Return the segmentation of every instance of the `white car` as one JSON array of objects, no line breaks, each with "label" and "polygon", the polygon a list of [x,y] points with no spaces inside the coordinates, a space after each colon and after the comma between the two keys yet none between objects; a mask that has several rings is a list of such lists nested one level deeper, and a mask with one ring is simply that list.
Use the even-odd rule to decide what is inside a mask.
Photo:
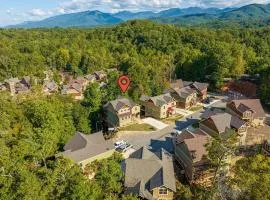
[{"label": "white car", "polygon": [[119,153],[124,153],[128,150],[134,147],[133,146],[133,145],[126,143],[128,144],[123,145],[116,149],[116,151],[121,152]]},{"label": "white car", "polygon": [[115,145],[115,149],[117,149],[121,147],[122,146],[126,145],[128,143],[126,141],[122,140],[120,141],[115,142],[114,147]]},{"label": "white car", "polygon": [[175,135],[176,135],[176,136],[181,134],[182,132],[183,131],[175,130],[170,134]]}]

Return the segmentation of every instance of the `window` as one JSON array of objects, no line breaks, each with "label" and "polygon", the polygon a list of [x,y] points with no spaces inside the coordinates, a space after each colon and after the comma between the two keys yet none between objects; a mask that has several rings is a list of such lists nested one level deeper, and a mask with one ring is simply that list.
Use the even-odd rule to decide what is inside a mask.
[{"label": "window", "polygon": [[159,194],[162,195],[167,195],[168,191],[167,188],[162,187],[160,188],[159,189]]}]

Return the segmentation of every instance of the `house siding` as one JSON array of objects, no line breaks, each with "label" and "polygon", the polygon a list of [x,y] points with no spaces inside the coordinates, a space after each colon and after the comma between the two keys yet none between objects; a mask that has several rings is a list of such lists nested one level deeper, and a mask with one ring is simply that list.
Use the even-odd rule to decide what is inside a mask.
[{"label": "house siding", "polygon": [[242,114],[234,110],[234,108],[232,108],[232,105],[227,105],[226,110],[228,113],[233,115],[237,116],[243,120],[249,122],[250,125],[255,127],[260,126],[264,126],[265,118],[266,117],[254,118],[253,115],[248,112],[246,112]]},{"label": "house siding", "polygon": [[106,121],[108,124],[109,125],[115,127],[122,127],[133,124],[137,123],[140,119],[140,107],[139,105],[133,106],[131,109],[129,106],[125,106],[117,112],[115,111],[111,105],[109,105],[105,110],[106,117]]},{"label": "house siding", "polygon": [[153,198],[156,200],[173,200],[174,194],[172,191],[168,190],[168,193],[166,195],[162,194],[159,194],[159,188],[155,188],[154,190],[153,188]]},{"label": "house siding", "polygon": [[176,101],[172,101],[171,103],[165,104],[160,107],[155,105],[151,102],[146,102],[142,101],[141,103],[145,108],[145,115],[151,117],[153,117],[159,119],[163,119],[169,117],[167,112],[170,107],[174,109],[170,115],[171,116],[176,114],[176,112],[174,108],[176,107]]}]

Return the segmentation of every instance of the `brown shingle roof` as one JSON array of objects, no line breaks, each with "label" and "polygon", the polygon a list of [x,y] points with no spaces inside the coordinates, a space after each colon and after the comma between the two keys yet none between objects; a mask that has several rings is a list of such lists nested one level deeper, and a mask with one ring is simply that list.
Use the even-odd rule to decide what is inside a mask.
[{"label": "brown shingle roof", "polygon": [[254,117],[265,117],[265,113],[261,103],[259,99],[243,99],[239,100],[233,100],[232,102],[235,106],[238,111],[242,113],[248,110],[252,110],[254,114]]},{"label": "brown shingle roof", "polygon": [[[218,132],[219,133],[225,133],[227,129],[235,128],[238,129],[244,125],[246,124],[246,122],[237,117],[227,113],[219,113],[209,116],[209,119],[212,120],[213,124]],[[202,123],[204,123],[203,121]]]}]

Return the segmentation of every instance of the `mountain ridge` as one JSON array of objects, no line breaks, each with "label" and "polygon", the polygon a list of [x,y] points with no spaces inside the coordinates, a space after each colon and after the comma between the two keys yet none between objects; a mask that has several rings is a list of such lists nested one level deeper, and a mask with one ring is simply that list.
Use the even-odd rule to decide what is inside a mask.
[{"label": "mountain ridge", "polygon": [[198,7],[182,8],[172,8],[158,12],[147,11],[137,12],[125,11],[121,11],[117,13],[105,13],[97,10],[66,14],[54,16],[39,21],[35,21],[25,22],[20,24],[8,26],[5,28],[45,28],[60,27],[64,28],[71,27],[93,27],[111,25],[118,24],[129,20],[140,19],[146,19],[155,21],[163,23],[168,23],[186,25],[194,25],[211,23],[215,23],[217,21],[224,22],[233,21],[231,22],[242,23],[248,20],[269,21],[268,18],[270,18],[270,4],[251,4],[238,8],[226,8],[222,9],[216,8],[202,8]]}]

